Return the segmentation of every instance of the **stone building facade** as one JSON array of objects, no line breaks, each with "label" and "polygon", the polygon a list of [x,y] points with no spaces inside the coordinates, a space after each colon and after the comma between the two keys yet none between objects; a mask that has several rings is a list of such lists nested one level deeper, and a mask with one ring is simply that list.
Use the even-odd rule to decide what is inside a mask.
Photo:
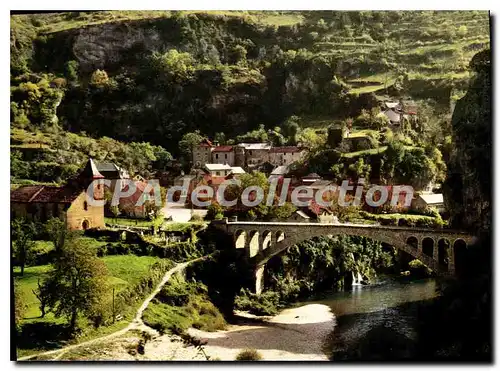
[{"label": "stone building facade", "polygon": [[11,218],[15,218],[20,217],[35,221],[44,222],[53,217],[58,217],[65,221],[68,229],[73,230],[85,230],[91,228],[104,228],[104,205],[96,206],[91,204],[87,197],[87,189],[92,183],[93,196],[95,200],[104,200],[104,185],[93,181],[105,178],[99,172],[91,158],[82,171],[76,178],[72,179],[65,185],[60,187],[39,185],[35,186],[23,186],[11,192]]},{"label": "stone building facade", "polygon": [[233,146],[218,146],[213,148],[212,153],[212,163],[215,164],[227,164],[230,166],[234,166],[235,164],[235,154],[233,150]]},{"label": "stone building facade", "polygon": [[202,168],[206,164],[212,162],[212,155],[211,155],[213,147],[212,143],[208,139],[204,139],[201,143],[196,146],[192,147],[192,163],[195,168]]},{"label": "stone building facade", "polygon": [[269,151],[269,162],[275,166],[288,165],[292,163],[300,160],[304,157],[306,153],[305,149],[294,146],[285,146],[281,147],[272,147]]}]

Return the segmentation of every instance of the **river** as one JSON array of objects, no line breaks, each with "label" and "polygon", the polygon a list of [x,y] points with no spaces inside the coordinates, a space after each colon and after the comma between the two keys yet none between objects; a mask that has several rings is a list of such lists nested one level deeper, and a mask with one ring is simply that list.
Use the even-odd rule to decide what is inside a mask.
[{"label": "river", "polygon": [[265,360],[295,360],[372,361],[411,360],[415,358],[416,322],[418,315],[418,307],[411,304],[435,297],[437,284],[435,280],[404,281],[386,278],[374,284],[363,286],[354,286],[352,290],[326,294],[322,298],[298,303],[272,317],[257,317],[246,314],[244,318],[256,318],[257,322],[248,322],[244,320],[237,324],[229,326],[228,330],[212,333],[191,329],[190,334],[207,341],[206,350],[213,357],[223,360],[233,360],[242,349],[251,348],[257,349]]},{"label": "river", "polygon": [[415,343],[418,337],[415,330],[418,313],[417,306],[408,304],[430,299],[436,296],[436,281],[431,279],[412,281],[404,281],[387,278],[376,284],[364,286],[355,286],[349,291],[339,292],[328,295],[323,299],[301,304],[320,304],[327,305],[335,316],[335,325],[334,329],[326,341],[324,351],[331,359],[339,361],[358,360],[399,360],[410,359],[415,356]]}]

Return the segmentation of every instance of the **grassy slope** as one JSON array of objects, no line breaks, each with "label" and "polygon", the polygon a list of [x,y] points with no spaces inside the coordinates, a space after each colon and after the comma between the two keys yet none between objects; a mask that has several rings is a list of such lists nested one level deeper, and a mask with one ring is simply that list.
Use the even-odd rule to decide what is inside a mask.
[{"label": "grassy slope", "polygon": [[[115,288],[115,294],[127,287],[137,284],[144,275],[149,272],[150,267],[161,258],[146,256],[123,255],[117,255],[113,256],[106,256],[102,258],[106,265],[109,271],[108,281],[111,285],[110,290],[110,296],[112,288]],[[39,266],[27,267],[26,266],[24,276],[17,276],[15,280],[19,283],[28,307],[24,322],[34,319],[39,319],[40,312],[38,308],[38,301],[32,291],[37,288],[37,281],[46,278],[51,269],[51,265],[43,265]],[[48,314],[44,320],[54,321],[52,314]],[[19,274],[19,269],[15,268],[14,273]]]},{"label": "grassy slope", "polygon": [[[133,11],[102,11],[98,12],[74,14],[73,16],[66,14],[59,14],[55,13],[36,16],[39,32],[44,33],[50,33],[57,32],[99,24],[134,20],[163,18],[172,17],[172,11],[135,10]],[[302,22],[303,16],[295,12],[273,12],[251,11],[198,10],[180,11],[180,13],[185,15],[192,14],[209,14],[213,16],[238,17],[243,17],[249,21],[264,25],[288,26]],[[20,19],[19,16],[12,16],[12,20]]]},{"label": "grassy slope", "polygon": [[[160,260],[160,258],[147,256],[123,255],[118,256],[107,256],[102,258],[109,270],[109,274],[108,281],[110,285],[109,296],[111,297],[113,288],[115,288],[115,295],[125,288],[135,286],[150,270],[151,265]],[[43,319],[39,317],[40,313],[38,306],[38,301],[32,291],[37,288],[38,279],[43,280],[51,270],[51,265],[41,265],[41,266],[26,267],[24,276],[15,278],[19,284],[27,305],[27,310],[24,320],[20,323],[23,325],[32,323],[61,324],[67,323],[65,318],[55,318],[52,313],[48,313]],[[126,326],[128,322],[128,317],[107,326],[103,326],[96,329],[88,327],[83,335],[77,341],[84,341],[92,338],[106,335]],[[31,343],[29,348],[18,348],[18,355],[20,357],[39,352],[48,349],[44,346],[32,346]],[[20,272],[16,268],[15,273]]]}]

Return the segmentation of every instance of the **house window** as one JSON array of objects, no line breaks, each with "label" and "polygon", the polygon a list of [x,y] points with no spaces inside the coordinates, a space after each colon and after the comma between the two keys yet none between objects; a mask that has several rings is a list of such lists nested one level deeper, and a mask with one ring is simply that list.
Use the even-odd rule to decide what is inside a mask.
[{"label": "house window", "polygon": [[225,159],[227,159],[227,154],[225,154]]},{"label": "house window", "polygon": [[218,170],[216,173],[216,176],[220,176],[220,172]]},{"label": "house window", "polygon": [[252,155],[252,150],[249,150],[249,155]]},{"label": "house window", "polygon": [[88,204],[85,200],[84,205],[84,210],[87,211],[88,209]]}]

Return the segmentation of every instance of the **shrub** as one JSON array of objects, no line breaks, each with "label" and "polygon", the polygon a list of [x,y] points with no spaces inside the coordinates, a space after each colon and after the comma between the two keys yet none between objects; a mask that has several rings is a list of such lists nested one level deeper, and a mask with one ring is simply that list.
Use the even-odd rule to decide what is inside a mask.
[{"label": "shrub", "polygon": [[238,361],[257,361],[262,360],[262,356],[257,350],[253,349],[246,349],[240,352],[239,352],[235,359]]},{"label": "shrub", "polygon": [[217,203],[212,203],[208,208],[207,215],[206,213],[205,219],[207,220],[211,220],[222,219],[223,215],[223,208]]},{"label": "shrub", "polygon": [[431,275],[432,271],[427,267],[419,260],[418,259],[414,259],[408,264],[409,268],[410,271],[413,276],[422,277],[426,277]]},{"label": "shrub", "polygon": [[197,282],[185,282],[180,276],[174,276],[161,291],[153,301],[144,314],[144,322],[161,333],[168,331],[175,333],[182,333],[190,327],[192,327],[206,331],[213,331],[224,329],[226,324],[225,319],[216,307],[209,301],[206,286]]},{"label": "shrub", "polygon": [[398,225],[399,219],[400,218],[394,217],[387,217],[385,218],[379,218],[378,221],[379,221],[381,225],[388,226],[394,226]]},{"label": "shrub", "polygon": [[277,314],[280,303],[280,297],[279,293],[272,291],[267,291],[258,295],[251,292],[245,289],[241,289],[240,293],[235,299],[235,305],[236,309],[247,311],[252,314],[259,315],[273,315]]},{"label": "shrub", "polygon": [[199,222],[203,221],[203,217],[201,215],[197,214],[193,214],[190,220],[192,222]]}]

